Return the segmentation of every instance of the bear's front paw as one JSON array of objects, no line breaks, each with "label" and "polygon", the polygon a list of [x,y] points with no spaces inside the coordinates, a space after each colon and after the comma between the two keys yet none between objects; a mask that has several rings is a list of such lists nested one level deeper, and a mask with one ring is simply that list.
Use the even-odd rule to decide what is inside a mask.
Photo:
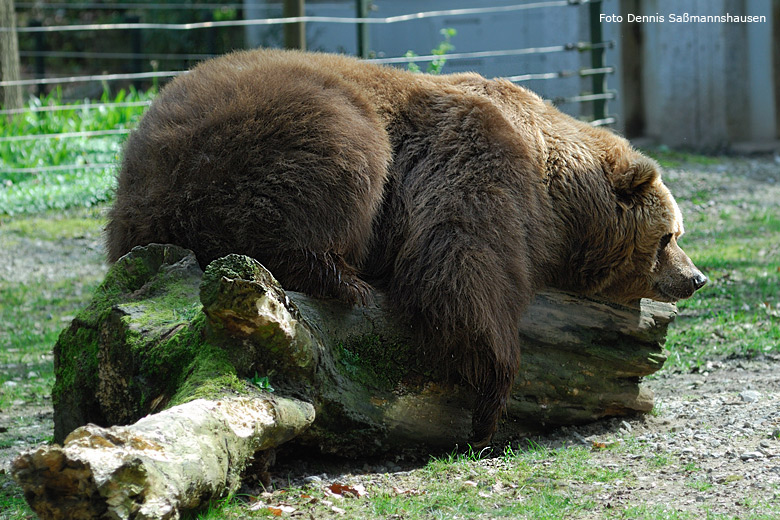
[{"label": "bear's front paw", "polygon": [[340,284],[338,298],[347,303],[355,305],[367,306],[374,302],[372,287],[366,282],[356,277],[351,277],[345,278],[343,277]]}]

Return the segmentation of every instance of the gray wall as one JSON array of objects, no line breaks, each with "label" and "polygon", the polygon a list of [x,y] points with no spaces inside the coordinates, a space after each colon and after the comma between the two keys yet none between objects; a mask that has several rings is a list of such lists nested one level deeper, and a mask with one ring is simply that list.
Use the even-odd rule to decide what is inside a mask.
[{"label": "gray wall", "polygon": [[[611,0],[604,3],[604,12],[623,15],[623,23],[605,24],[607,36],[619,42],[612,59],[621,67],[618,76],[613,79],[613,86],[619,90],[620,100],[615,106],[619,111],[619,129],[631,136],[645,136],[660,144],[706,151],[722,151],[744,142],[772,142],[778,140],[778,61],[780,28],[778,22],[780,3],[776,0]],[[766,15],[767,23],[670,23],[669,13],[699,15]],[[628,23],[628,14],[648,16],[663,15],[666,21],[653,23]]]}]

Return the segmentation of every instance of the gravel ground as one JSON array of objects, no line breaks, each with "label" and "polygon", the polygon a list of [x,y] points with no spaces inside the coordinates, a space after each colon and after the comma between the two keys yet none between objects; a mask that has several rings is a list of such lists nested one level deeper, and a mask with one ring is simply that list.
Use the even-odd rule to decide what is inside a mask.
[{"label": "gravel ground", "polygon": [[[777,375],[778,356],[767,356],[761,359],[712,361],[705,372],[693,374],[669,374],[648,382],[656,395],[659,413],[631,418],[615,418],[581,426],[561,428],[532,440],[540,446],[552,449],[568,446],[584,446],[592,450],[592,465],[626,472],[625,477],[615,481],[588,483],[573,481],[556,481],[549,483],[575,501],[591,500],[596,503],[588,519],[611,517],[614,511],[618,518],[635,518],[617,513],[630,508],[649,513],[651,518],[678,518],[677,512],[696,518],[708,517],[746,519],[754,515],[761,519],[780,518],[780,379]],[[312,484],[324,488],[333,484],[415,490],[423,486],[412,464],[390,460],[329,467],[320,461],[314,468],[304,463],[284,462],[273,483],[282,488]],[[487,458],[472,463],[495,468],[505,463],[499,458]],[[486,485],[486,493],[517,492],[511,489],[499,490]]]},{"label": "gravel ground", "polygon": [[[663,507],[679,510],[704,511],[745,519],[753,510],[780,512],[780,381],[778,372],[779,355],[767,355],[752,359],[712,359],[694,373],[676,373],[664,369],[647,384],[656,393],[656,413],[628,419],[611,419],[584,426],[563,428],[534,440],[548,447],[583,444],[593,448],[593,463],[628,470],[626,480],[601,484],[561,483],[574,497],[588,496],[607,509],[632,506]],[[765,204],[771,210],[780,206],[780,161],[774,158],[727,159],[717,164],[667,170],[666,174],[685,213],[704,212],[716,218],[724,204],[739,207],[746,200]],[[77,278],[103,268],[98,236],[51,241],[15,239],[12,245],[0,226],[0,280]],[[52,430],[52,412],[48,406],[15,402],[10,409],[0,411],[0,439],[41,439]],[[332,468],[325,480],[370,483],[395,479],[404,488],[403,481],[415,478],[390,462],[360,463],[359,469]],[[7,468],[12,457],[30,445],[24,441],[0,449],[0,471]],[[490,458],[477,464],[492,464]],[[766,254],[778,254],[777,248]]]},{"label": "gravel ground", "polygon": [[707,370],[694,374],[668,374],[648,383],[656,395],[658,413],[627,421],[613,420],[578,428],[562,429],[545,439],[552,444],[572,443],[573,438],[585,443],[624,443],[625,449],[594,453],[595,463],[613,466],[630,470],[629,484],[617,482],[604,485],[594,496],[605,506],[617,507],[629,504],[668,507],[677,510],[708,511],[743,518],[757,507],[774,503],[776,512],[780,493],[780,383],[776,366],[780,356],[767,356],[761,359],[712,362]]}]

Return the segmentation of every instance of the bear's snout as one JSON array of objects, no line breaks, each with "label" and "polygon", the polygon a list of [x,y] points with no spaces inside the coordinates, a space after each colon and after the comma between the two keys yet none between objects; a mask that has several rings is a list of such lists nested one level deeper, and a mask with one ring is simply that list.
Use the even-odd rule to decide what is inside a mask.
[{"label": "bear's snout", "polygon": [[657,267],[655,271],[656,277],[655,289],[659,294],[661,300],[672,302],[689,298],[698,290],[708,283],[708,278],[698,269],[684,251],[677,244],[673,238],[668,245],[660,252]]},{"label": "bear's snout", "polygon": [[687,281],[689,287],[685,289],[684,284],[677,293],[677,299],[686,299],[692,296],[695,292],[703,287],[708,282],[708,278],[691,263],[690,263],[691,272],[692,271]]},{"label": "bear's snout", "polygon": [[694,274],[692,281],[694,288],[694,292],[702,288],[708,282],[708,278],[696,268]]}]

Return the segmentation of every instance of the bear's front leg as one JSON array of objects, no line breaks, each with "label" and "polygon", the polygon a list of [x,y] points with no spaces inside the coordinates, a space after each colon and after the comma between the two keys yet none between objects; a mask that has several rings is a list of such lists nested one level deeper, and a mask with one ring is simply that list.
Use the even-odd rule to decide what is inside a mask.
[{"label": "bear's front leg", "polygon": [[480,236],[469,233],[457,224],[441,223],[423,233],[413,235],[405,245],[395,263],[395,271],[389,293],[394,303],[414,326],[427,359],[436,366],[443,366],[473,387],[476,393],[471,441],[479,448],[489,444],[504,410],[513,382],[520,368],[519,319],[531,292],[525,289],[524,273],[519,263],[507,259],[505,252],[495,249]]},{"label": "bear's front leg", "polygon": [[[538,158],[495,105],[479,97],[458,95],[421,95],[411,100],[405,118],[391,132],[397,142],[392,170],[397,175],[384,201],[386,217],[376,228],[381,237],[391,237],[389,250],[389,297],[415,326],[427,357],[459,375],[476,390],[472,440],[481,446],[490,443],[520,367],[519,320],[538,288],[545,284],[550,254],[548,235],[552,232],[551,211]],[[402,127],[403,121],[413,121],[418,124]]]},{"label": "bear's front leg", "polygon": [[484,380],[475,385],[477,396],[472,416],[472,433],[469,443],[474,449],[478,450],[486,447],[491,443],[492,438],[498,427],[498,423],[505,411],[508,398],[516,376],[519,371],[519,362],[515,365],[510,363],[495,361],[493,377],[488,380]]}]

